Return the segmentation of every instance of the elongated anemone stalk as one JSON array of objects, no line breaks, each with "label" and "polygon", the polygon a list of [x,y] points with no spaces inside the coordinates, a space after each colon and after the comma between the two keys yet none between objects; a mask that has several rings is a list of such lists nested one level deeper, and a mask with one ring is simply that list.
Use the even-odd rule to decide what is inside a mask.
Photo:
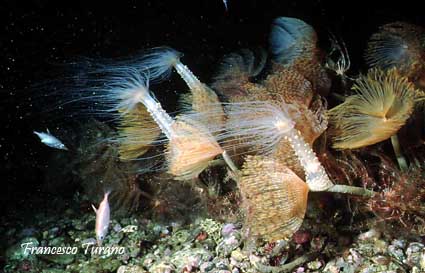
[{"label": "elongated anemone stalk", "polygon": [[248,102],[246,103],[236,103],[226,104],[225,109],[229,117],[224,135],[233,138],[239,138],[244,140],[244,145],[256,147],[261,153],[266,154],[271,153],[278,143],[283,139],[288,140],[300,162],[305,172],[306,177],[306,181],[311,191],[323,191],[329,188],[333,185],[319,161],[309,145],[303,139],[299,131],[294,128],[294,123],[291,119],[286,111],[287,106],[283,101],[279,107],[269,102]]},{"label": "elongated anemone stalk", "polygon": [[[110,140],[120,143],[120,157],[124,160],[133,160],[144,154],[152,145],[167,144],[166,156],[168,163],[168,171],[178,179],[183,180],[194,178],[207,167],[210,160],[223,151],[209,132],[208,125],[212,124],[216,125],[224,123],[224,113],[216,94],[204,84],[200,82],[192,72],[179,60],[182,54],[170,48],[156,48],[150,50],[140,57],[133,60],[127,60],[110,65],[98,65],[92,73],[94,79],[89,83],[95,83],[91,94],[83,94],[96,103],[96,108],[114,115],[119,114],[119,135]],[[150,93],[148,86],[149,82],[157,82],[168,78],[173,66],[191,89],[191,111],[202,113],[202,111],[215,111],[216,115],[196,122],[186,115],[179,116],[176,120],[169,116],[162,108],[160,104]],[[160,137],[161,131],[166,138]],[[205,105],[211,105],[210,109]]]},{"label": "elongated anemone stalk", "polygon": [[196,77],[180,60],[183,54],[169,47],[157,47],[159,48],[154,48],[142,56],[142,58],[138,62],[139,67],[140,65],[140,70],[145,71],[149,71],[153,78],[163,79],[168,77],[171,72],[171,69],[174,67],[178,73],[186,83],[190,89],[195,88],[202,84]]},{"label": "elongated anemone stalk", "polygon": [[200,113],[204,113],[213,111],[217,114],[213,116],[203,116],[207,119],[201,121],[207,128],[210,123],[224,125],[224,112],[219,103],[219,99],[215,92],[202,82],[193,74],[189,68],[180,61],[182,54],[172,48],[164,47],[154,49],[148,54],[142,58],[140,65],[154,75],[155,77],[162,78],[166,77],[170,72],[172,67],[174,68],[190,89],[190,95],[186,95],[182,97],[182,103],[185,111],[189,110]]}]

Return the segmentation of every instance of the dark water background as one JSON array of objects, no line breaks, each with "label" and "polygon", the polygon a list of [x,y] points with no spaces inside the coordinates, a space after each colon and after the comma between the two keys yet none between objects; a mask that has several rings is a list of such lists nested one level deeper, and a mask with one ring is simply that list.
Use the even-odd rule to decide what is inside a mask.
[{"label": "dark water background", "polygon": [[[299,17],[314,26],[322,40],[326,42],[328,30],[345,40],[352,59],[352,70],[364,69],[362,54],[368,38],[382,24],[399,20],[425,26],[424,12],[420,1],[401,1],[394,3],[364,3],[357,1],[260,1],[251,0],[237,1],[228,0],[228,13],[221,0],[177,1],[120,1],[93,3],[86,1],[62,1],[69,3],[59,5],[59,1],[40,0],[36,1],[23,1],[1,0],[0,5],[0,49],[0,114],[2,131],[0,135],[0,206],[10,218],[19,218],[18,212],[35,212],[49,205],[50,200],[59,194],[66,201],[73,193],[72,186],[54,194],[42,191],[43,173],[49,167],[46,162],[50,154],[58,151],[45,147],[33,133],[34,129],[43,132],[47,127],[58,131],[67,129],[66,112],[56,112],[50,116],[46,113],[40,114],[40,109],[49,107],[47,99],[45,106],[39,101],[32,103],[39,91],[34,86],[53,77],[65,77],[55,70],[56,65],[82,56],[111,58],[130,55],[144,48],[167,45],[185,53],[183,60],[203,82],[209,82],[221,57],[225,54],[242,48],[262,46],[266,48],[271,21],[278,16]],[[185,87],[178,84],[163,92],[161,100],[171,104],[175,101],[175,91]]]}]

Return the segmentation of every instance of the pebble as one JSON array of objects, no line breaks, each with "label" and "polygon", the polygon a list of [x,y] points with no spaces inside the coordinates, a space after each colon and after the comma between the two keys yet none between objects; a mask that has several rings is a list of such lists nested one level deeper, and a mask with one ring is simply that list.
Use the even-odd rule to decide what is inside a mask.
[{"label": "pebble", "polygon": [[229,236],[237,229],[235,224],[231,223],[229,223],[224,225],[221,231],[223,237],[227,237]]},{"label": "pebble", "polygon": [[21,241],[7,249],[5,254],[6,258],[6,259],[17,260],[22,260],[29,257],[31,255],[29,251],[25,251],[25,247],[22,247],[23,243],[25,246],[32,247],[36,247],[40,244],[36,237],[28,237],[21,240]]},{"label": "pebble", "polygon": [[307,264],[307,268],[311,270],[316,270],[320,269],[323,265],[321,261],[316,260],[308,263]]},{"label": "pebble", "polygon": [[80,231],[82,231],[86,229],[86,225],[80,220],[74,220],[72,224],[74,229]]},{"label": "pebble", "polygon": [[424,271],[425,271],[425,250],[423,251],[422,252],[420,256],[420,260],[419,264],[421,269]]},{"label": "pebble", "polygon": [[219,243],[216,250],[218,254],[225,256],[229,256],[232,252],[234,250],[240,246],[241,242],[233,235],[230,235],[232,236],[226,238]]},{"label": "pebble", "polygon": [[200,271],[203,272],[208,272],[212,271],[215,267],[215,264],[211,262],[205,262],[200,265]]},{"label": "pebble", "polygon": [[[163,225],[153,223],[148,227],[128,219],[119,223],[114,221],[105,241],[105,245],[117,245],[126,247],[125,254],[96,260],[89,255],[77,255],[45,256],[23,257],[20,246],[16,249],[17,253],[13,253],[13,248],[9,246],[7,259],[11,261],[14,256],[17,265],[22,259],[26,259],[33,263],[65,267],[76,272],[95,272],[99,271],[125,273],[144,273],[148,272],[163,273],[195,272],[208,273],[226,273],[257,272],[254,268],[255,263],[270,265],[271,258],[291,253],[295,244],[293,242],[281,241],[277,242],[272,251],[266,255],[261,252],[262,248],[254,249],[249,256],[241,250],[242,242],[240,229],[234,224],[219,225],[211,221],[205,223],[204,227],[209,230],[208,237],[203,240],[194,240],[193,234],[199,234],[199,227],[193,226],[180,226],[169,230],[168,236],[161,236],[167,232]],[[349,244],[343,256],[338,256],[326,264],[320,259],[310,261],[293,271],[297,273],[314,272],[338,273],[343,272],[362,272],[366,273],[385,272],[395,272],[404,265],[412,272],[425,272],[425,248],[423,244],[416,242],[409,242],[403,239],[395,239],[388,243],[380,233],[373,229],[360,235],[357,241]],[[30,231],[34,236],[26,238],[27,242],[33,240],[35,246],[41,245],[52,246],[73,244],[79,246],[83,244],[96,244],[93,228],[87,224],[94,217],[83,217],[61,222],[51,221],[42,228]],[[335,247],[326,243],[326,237],[314,235],[310,242],[311,249],[319,249],[323,246]],[[209,244],[215,231],[220,236],[212,249]],[[43,273],[60,273],[65,271],[56,271],[52,269]],[[84,226],[84,230],[77,230],[79,225]],[[141,241],[146,242],[141,248]],[[283,257],[283,264],[287,263]],[[294,259],[298,254],[290,258]],[[146,227],[141,230],[141,226]],[[19,230],[14,233],[19,234]]]},{"label": "pebble", "polygon": [[392,245],[398,248],[403,249],[405,248],[407,244],[405,240],[399,239],[395,239],[391,242],[391,246]]},{"label": "pebble", "polygon": [[122,226],[118,223],[113,226],[113,231],[118,232],[120,232],[122,230]]},{"label": "pebble", "polygon": [[405,255],[403,250],[395,245],[390,245],[388,248],[388,250],[389,254],[395,258],[399,261],[403,261],[405,259]]},{"label": "pebble", "polygon": [[57,237],[60,231],[60,228],[58,227],[54,227],[48,230],[48,238],[51,239]]},{"label": "pebble", "polygon": [[229,264],[227,260],[218,260],[220,261],[216,262],[216,265],[215,265],[217,269],[222,270],[228,270],[229,268]]},{"label": "pebble", "polygon": [[137,265],[129,266],[122,265],[117,269],[117,273],[143,273],[148,272],[144,270],[143,267]]},{"label": "pebble", "polygon": [[422,243],[414,242],[409,244],[406,250],[406,255],[407,263],[412,266],[418,266],[419,268],[420,264],[421,258],[423,251],[425,251],[424,246]]},{"label": "pebble", "polygon": [[235,261],[240,262],[246,258],[246,256],[239,250],[241,249],[237,249],[237,250],[232,251],[231,256]]},{"label": "pebble", "polygon": [[87,246],[88,245],[95,245],[97,244],[97,240],[95,238],[91,237],[92,238],[88,238],[81,241],[81,245]]},{"label": "pebble", "polygon": [[380,232],[375,229],[371,229],[368,231],[363,233],[358,236],[358,240],[363,241],[376,239],[380,238],[381,234]]},{"label": "pebble", "polygon": [[73,254],[62,254],[58,255],[37,255],[42,259],[56,264],[63,265],[68,265],[74,262],[75,258],[75,255]]}]

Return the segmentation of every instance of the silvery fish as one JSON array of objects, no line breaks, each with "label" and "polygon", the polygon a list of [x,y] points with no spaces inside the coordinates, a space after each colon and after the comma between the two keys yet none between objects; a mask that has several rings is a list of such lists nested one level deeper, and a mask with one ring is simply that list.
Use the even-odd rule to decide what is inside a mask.
[{"label": "silvery fish", "polygon": [[103,199],[99,205],[100,206],[96,209],[94,205],[92,205],[92,207],[96,214],[96,224],[95,229],[97,242],[98,246],[101,246],[104,239],[108,231],[109,224],[110,220],[110,209],[109,205],[108,198],[110,191],[109,191],[104,194],[104,198]]},{"label": "silvery fish", "polygon": [[34,135],[35,134],[40,138],[41,142],[50,147],[63,150],[68,150],[68,148],[58,139],[50,133],[48,129],[47,128],[47,133],[34,131]]}]

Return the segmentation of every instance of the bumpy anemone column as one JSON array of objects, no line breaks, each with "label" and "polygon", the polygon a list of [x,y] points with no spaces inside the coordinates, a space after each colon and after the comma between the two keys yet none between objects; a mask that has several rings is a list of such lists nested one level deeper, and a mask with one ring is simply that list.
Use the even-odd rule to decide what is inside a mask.
[{"label": "bumpy anemone column", "polygon": [[[225,109],[229,117],[226,127],[226,132],[219,136],[219,141],[225,139],[241,139],[240,145],[250,148],[258,154],[272,154],[278,145],[283,140],[287,140],[293,149],[305,173],[307,183],[311,191],[323,191],[329,188],[333,185],[309,144],[305,142],[299,131],[294,128],[294,124],[287,111],[289,106],[282,101],[279,106],[269,102],[252,102],[250,103],[234,103],[226,104]],[[224,143],[223,148],[233,148]]]},{"label": "bumpy anemone column", "polygon": [[138,62],[140,69],[146,71],[154,77],[162,79],[168,77],[172,68],[174,68],[190,89],[190,93],[182,96],[181,103],[185,111],[189,110],[198,113],[214,112],[214,115],[203,115],[201,120],[197,119],[207,127],[211,124],[218,126],[223,126],[224,120],[224,113],[217,95],[213,90],[203,83],[193,74],[189,68],[180,61],[182,54],[172,48],[166,47],[162,47],[158,48],[155,48],[146,53]]},{"label": "bumpy anemone column", "polygon": [[147,89],[139,88],[140,92],[137,96],[141,103],[143,103],[153,118],[167,138],[169,142],[167,148],[168,171],[175,176],[176,180],[186,180],[197,177],[208,165],[209,161],[224,151],[221,148],[210,134],[206,127],[201,124],[191,120],[190,118],[182,116],[174,120],[162,109],[161,105],[152,98],[147,91]]},{"label": "bumpy anemone column", "polygon": [[[96,103],[104,108],[107,112],[114,113],[118,113],[119,117],[126,116],[126,122],[131,122],[130,116],[135,119],[145,116],[151,117],[152,121],[146,124],[136,122],[130,125],[135,125],[140,126],[140,131],[137,128],[132,131],[127,127],[126,131],[127,137],[124,141],[128,141],[128,137],[131,132],[132,136],[132,146],[136,147],[151,144],[153,134],[158,134],[158,130],[166,136],[156,142],[167,145],[166,155],[168,166],[168,171],[179,180],[184,180],[197,177],[202,170],[208,166],[209,161],[219,154],[223,153],[223,151],[202,123],[192,122],[189,118],[182,116],[176,119],[172,118],[162,107],[160,103],[151,95],[149,88],[149,81],[151,76],[159,77],[158,73],[154,71],[148,74],[144,73],[134,65],[124,65],[111,68],[107,68],[110,76],[99,80],[102,84],[90,98],[93,100],[97,99]],[[149,131],[149,127],[154,127],[151,134],[141,134],[137,136],[133,134],[136,132],[143,132],[143,127]],[[111,139],[122,143],[122,138],[118,136],[118,139]],[[142,111],[140,107],[145,107]]]}]

